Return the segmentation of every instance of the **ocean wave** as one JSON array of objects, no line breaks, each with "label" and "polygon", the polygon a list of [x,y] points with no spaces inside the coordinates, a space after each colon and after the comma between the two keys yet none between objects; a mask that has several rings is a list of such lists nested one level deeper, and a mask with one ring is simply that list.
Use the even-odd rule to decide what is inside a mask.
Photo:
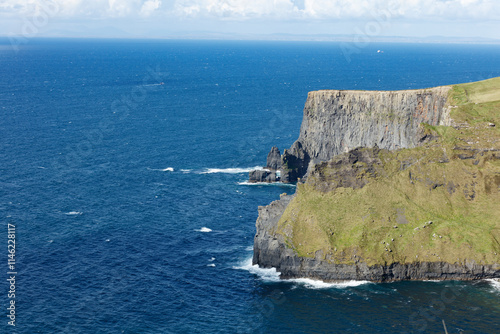
[{"label": "ocean wave", "polygon": [[148,170],[155,171],[170,172],[174,172],[174,168],[172,167],[166,167],[168,168],[161,169],[157,169],[147,168]]},{"label": "ocean wave", "polygon": [[341,282],[331,283],[324,282],[319,280],[315,280],[306,278],[292,279],[280,280],[280,272],[277,272],[276,268],[264,269],[266,268],[261,268],[257,265],[252,265],[252,260],[251,258],[242,262],[240,266],[234,266],[233,269],[245,270],[249,272],[258,276],[264,281],[271,282],[276,282],[291,283],[298,284],[306,288],[315,289],[324,289],[335,288],[339,289],[359,286],[373,283],[369,281],[356,281],[354,280]]},{"label": "ocean wave", "polygon": [[212,174],[216,173],[233,174],[239,174],[246,173],[250,172],[254,170],[268,170],[258,166],[257,167],[243,168],[221,168],[223,169],[217,168],[207,168],[200,172],[197,173],[199,174]]},{"label": "ocean wave", "polygon": [[74,211],[71,211],[69,212],[64,213],[67,215],[82,215],[83,213],[84,212]]},{"label": "ocean wave", "polygon": [[500,279],[488,279],[485,281],[488,281],[496,291],[500,291]]},{"label": "ocean wave", "polygon": [[192,172],[192,169],[181,169],[179,170],[183,173],[188,173]]},{"label": "ocean wave", "polygon": [[333,283],[329,283],[318,280],[316,280],[305,278],[300,278],[298,279],[294,279],[286,280],[293,282],[298,283],[302,285],[307,288],[315,289],[344,288],[355,287],[368,284],[373,284],[369,281],[354,281],[354,280],[342,282]]},{"label": "ocean wave", "polygon": [[272,183],[266,182],[251,182],[246,181],[242,182],[238,182],[238,185],[255,186],[281,186],[292,187],[296,187],[296,184],[285,183],[279,182],[270,182]]},{"label": "ocean wave", "polygon": [[245,270],[249,272],[258,276],[264,281],[271,282],[277,282],[281,281],[279,277],[281,273],[276,271],[276,268],[272,268],[268,269],[261,268],[257,265],[252,265],[252,258],[243,261],[239,266],[233,266],[233,269],[241,270]]},{"label": "ocean wave", "polygon": [[211,232],[212,232],[212,229],[205,227],[203,227],[200,229],[194,231],[206,233]]}]

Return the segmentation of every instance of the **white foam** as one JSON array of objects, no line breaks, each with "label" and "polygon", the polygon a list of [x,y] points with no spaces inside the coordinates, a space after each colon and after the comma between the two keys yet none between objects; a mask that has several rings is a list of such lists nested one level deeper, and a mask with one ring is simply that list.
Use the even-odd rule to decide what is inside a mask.
[{"label": "white foam", "polygon": [[209,264],[206,266],[210,267],[214,267],[217,265],[213,264]]},{"label": "white foam", "polygon": [[217,258],[213,257],[210,259],[209,258],[209,262],[212,262]]},{"label": "white foam", "polygon": [[280,278],[280,272],[276,272],[276,268],[272,268],[268,269],[261,268],[257,265],[252,265],[252,258],[243,261],[240,266],[234,266],[233,269],[245,270],[260,277],[263,281],[274,282],[285,282],[296,283],[302,285],[307,288],[315,289],[344,288],[355,287],[367,284],[373,284],[369,281],[350,281],[331,283],[327,283],[322,281],[305,278],[282,280]]},{"label": "white foam", "polygon": [[493,287],[495,290],[500,291],[500,279],[487,279],[486,281],[490,282],[490,283]]},{"label": "white foam", "polygon": [[82,212],[75,211],[71,211],[64,214],[69,215],[81,215],[84,213]]},{"label": "white foam", "polygon": [[202,228],[195,231],[200,232],[208,233],[213,231],[211,229],[206,227],[202,227]]},{"label": "white foam", "polygon": [[294,184],[278,182],[253,182],[246,181],[242,182],[238,182],[238,185],[255,186],[283,186],[296,187],[296,185]]},{"label": "white foam", "polygon": [[181,169],[179,170],[183,173],[189,173],[193,170],[189,169]]},{"label": "white foam", "polygon": [[252,167],[250,168],[222,168],[224,169],[216,168],[207,168],[203,171],[199,172],[199,174],[212,174],[216,173],[233,174],[239,174],[246,173],[250,172],[254,170],[263,170],[270,171],[261,167]]},{"label": "white foam", "polygon": [[280,274],[281,273],[276,271],[276,268],[272,268],[268,269],[261,268],[257,265],[252,265],[252,260],[251,258],[249,259],[244,261],[239,265],[241,266],[234,266],[233,269],[241,270],[245,270],[249,272],[258,276],[264,281],[273,282],[279,282],[280,280],[279,276]]},{"label": "white foam", "polygon": [[316,280],[305,278],[300,278],[298,279],[291,279],[287,281],[289,281],[301,284],[308,288],[315,289],[343,288],[354,287],[372,283],[368,281],[349,281],[333,283],[329,283],[318,280]]},{"label": "white foam", "polygon": [[147,168],[148,170],[155,171],[170,172],[174,172],[174,168],[172,167],[166,167],[168,168],[161,169],[157,169]]}]

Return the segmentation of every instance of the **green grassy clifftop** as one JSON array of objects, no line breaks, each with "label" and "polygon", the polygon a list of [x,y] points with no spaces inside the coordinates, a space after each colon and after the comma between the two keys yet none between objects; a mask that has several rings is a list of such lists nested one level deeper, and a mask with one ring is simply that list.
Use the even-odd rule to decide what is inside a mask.
[{"label": "green grassy clifftop", "polygon": [[407,264],[419,262],[441,262],[463,264],[473,261],[478,264],[500,264],[500,77],[480,82],[452,86],[447,102],[451,109],[451,126],[422,125],[422,146],[392,151],[369,148],[358,149],[338,156],[311,169],[306,182],[298,185],[297,193],[279,220],[276,232],[299,257],[314,258],[337,264],[389,265],[393,263]]}]

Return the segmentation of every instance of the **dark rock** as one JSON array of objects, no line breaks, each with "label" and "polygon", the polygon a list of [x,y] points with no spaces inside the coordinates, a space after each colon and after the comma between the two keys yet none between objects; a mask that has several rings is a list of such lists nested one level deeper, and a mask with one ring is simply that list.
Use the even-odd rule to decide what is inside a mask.
[{"label": "dark rock", "polygon": [[300,142],[296,141],[288,151],[286,148],[282,157],[282,181],[286,183],[297,182],[299,178],[303,177],[306,174],[310,160],[309,156],[306,151],[304,151]]},{"label": "dark rock", "polygon": [[[312,166],[308,173],[308,184],[313,185],[315,189],[324,192],[332,191],[340,187],[358,189],[363,188],[370,180],[384,173],[381,160],[378,155],[381,150],[377,148],[371,148],[363,149],[359,148],[336,157],[328,162],[323,162]],[[325,176],[325,171],[329,172]]]},{"label": "dark rock", "polygon": [[260,170],[254,170],[250,172],[249,173],[249,182],[255,183],[258,182],[266,182],[270,183],[271,182],[275,182],[279,181],[279,179],[276,172],[264,169]]},{"label": "dark rock", "polygon": [[266,170],[254,170],[250,172],[249,173],[249,181],[252,182],[265,182],[265,179],[269,176],[271,172]]},{"label": "dark rock", "polygon": [[279,170],[282,166],[281,154],[278,148],[274,146],[269,153],[267,157],[267,162],[266,167],[271,170]]}]

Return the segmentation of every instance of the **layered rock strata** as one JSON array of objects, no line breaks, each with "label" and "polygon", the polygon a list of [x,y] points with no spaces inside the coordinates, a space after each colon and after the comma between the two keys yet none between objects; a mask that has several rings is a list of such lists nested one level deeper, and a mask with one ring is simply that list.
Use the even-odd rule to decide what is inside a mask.
[{"label": "layered rock strata", "polygon": [[[386,149],[411,148],[417,146],[426,136],[420,124],[425,123],[431,125],[451,125],[450,109],[446,102],[450,87],[444,86],[429,89],[397,91],[358,91],[326,90],[310,92],[305,105],[304,112],[299,138],[289,149],[285,150],[281,158],[281,163],[273,164],[274,169],[280,171],[282,182],[294,182],[305,176],[310,163],[314,164],[328,160],[337,155],[351,150],[358,147],[377,147]],[[250,181],[265,181],[261,174],[250,173]],[[274,147],[269,154],[276,153]]]}]

